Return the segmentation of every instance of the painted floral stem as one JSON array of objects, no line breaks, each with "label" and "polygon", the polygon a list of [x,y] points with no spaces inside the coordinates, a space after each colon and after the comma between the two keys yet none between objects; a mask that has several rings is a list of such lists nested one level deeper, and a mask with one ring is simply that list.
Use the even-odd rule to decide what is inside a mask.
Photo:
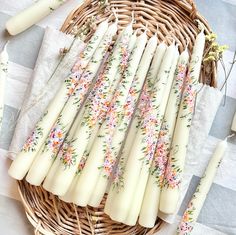
[{"label": "painted floral stem", "polygon": [[227,147],[227,137],[225,140],[220,142],[217,146],[213,155],[209,162],[204,174],[200,181],[200,182],[192,198],[189,203],[187,208],[177,229],[177,235],[190,235],[194,227],[195,222],[196,222],[207,196],[209,192],[215,176],[218,168],[219,167]]},{"label": "painted floral stem", "polygon": [[185,85],[177,119],[174,133],[172,141],[171,148],[166,169],[162,190],[160,197],[160,210],[165,213],[170,214],[174,213],[177,208],[179,197],[179,193],[180,187],[187,149],[190,128],[192,120],[194,109],[195,100],[197,89],[198,81],[201,69],[202,57],[204,49],[205,41],[205,36],[203,30],[197,37],[195,43],[192,54],[188,71],[186,78]]},{"label": "painted floral stem", "polygon": [[166,166],[172,138],[180,104],[184,81],[186,77],[187,68],[189,59],[189,55],[186,49],[184,52],[182,52],[179,58],[175,75],[171,90],[162,124],[158,139],[154,157],[150,171],[148,180],[146,188],[139,217],[139,224],[144,227],[154,227],[155,223],[157,217],[159,205],[159,200],[160,192],[163,181]]},{"label": "painted floral stem", "polygon": [[150,38],[147,44],[139,65],[139,67],[136,73],[129,92],[128,96],[125,103],[123,107],[123,112],[122,117],[119,123],[116,128],[112,137],[111,143],[107,143],[104,163],[103,163],[99,177],[98,177],[96,185],[91,196],[88,204],[95,207],[99,206],[105,193],[110,178],[113,174],[115,165],[116,165],[121,147],[124,140],[131,121],[142,90],[151,62],[157,46],[157,38],[154,34],[154,36]]},{"label": "painted floral stem", "polygon": [[167,101],[169,93],[167,88],[172,85],[172,77],[171,77],[174,73],[175,68],[171,69],[174,65],[177,57],[177,50],[175,46],[171,45],[167,49],[164,57],[150,96],[150,101],[146,107],[146,111],[143,117],[135,139],[132,147],[129,154],[123,177],[124,183],[124,187],[119,192],[116,196],[116,202],[114,202],[112,207],[110,213],[111,218],[119,222],[129,223],[134,217],[131,215],[132,219],[128,219],[129,214],[133,207],[133,200],[135,200],[135,189],[138,185],[138,180],[142,180],[139,175],[143,166],[146,167],[151,163],[152,159],[154,143],[157,139],[156,134],[158,131],[159,126],[159,122],[162,118],[161,112],[159,115],[160,108],[160,104],[162,104],[161,109],[165,109],[164,99],[162,103],[163,96]]},{"label": "painted floral stem", "polygon": [[106,143],[110,140],[117,125],[120,121],[124,103],[125,103],[126,99],[137,69],[143,52],[146,44],[147,38],[146,32],[138,37],[128,63],[127,69],[125,70],[117,89],[111,102],[110,108],[105,121],[102,125],[94,142],[93,147],[88,158],[85,166],[78,181],[74,191],[74,202],[78,205],[87,205],[96,183],[96,181],[99,176],[100,170],[97,169],[103,165]]}]

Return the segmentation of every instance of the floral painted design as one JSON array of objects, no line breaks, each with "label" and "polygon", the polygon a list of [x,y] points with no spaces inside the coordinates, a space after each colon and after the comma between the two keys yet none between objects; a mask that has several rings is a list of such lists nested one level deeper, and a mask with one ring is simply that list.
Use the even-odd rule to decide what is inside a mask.
[{"label": "floral painted design", "polygon": [[41,123],[43,119],[48,113],[48,111],[46,111],[42,116],[36,125],[35,129],[33,130],[31,134],[27,139],[21,150],[23,152],[35,152],[38,144],[38,140],[42,137],[43,137],[43,128],[41,127]]},{"label": "floral painted design", "polygon": [[73,96],[74,91],[78,84],[79,79],[81,75],[77,72],[76,72],[72,74],[67,78],[66,78],[64,82],[66,86],[67,91],[66,96],[66,98],[69,98],[72,94]]},{"label": "floral painted design", "polygon": [[76,173],[76,175],[80,175],[82,171],[85,166],[85,164],[89,155],[89,152],[88,154],[85,150],[85,152],[79,163]]},{"label": "floral painted design", "polygon": [[67,90],[66,98],[67,98],[74,94],[75,88],[79,85],[79,81],[89,61],[90,57],[90,52],[94,50],[94,45],[97,41],[100,38],[96,35],[91,38],[84,50],[80,53],[78,58],[72,69],[72,73],[69,77],[64,80]]},{"label": "floral painted design", "polygon": [[193,225],[195,221],[193,218],[193,214],[196,209],[194,206],[194,203],[191,201],[188,206],[188,207],[183,216],[181,222],[178,227],[177,232],[178,235],[190,235],[193,229]]},{"label": "floral painted design", "polygon": [[84,73],[83,72],[83,70],[87,65],[88,61],[90,57],[91,51],[95,50],[94,49],[94,45],[97,41],[100,38],[96,35],[94,35],[88,43],[84,50],[81,52],[79,56],[72,69],[72,73],[77,72],[80,74]]},{"label": "floral painted design", "polygon": [[181,114],[180,118],[184,118],[187,119],[187,127],[190,128],[193,114],[194,110],[196,93],[196,84],[191,83],[191,77],[189,73],[188,74],[186,80],[186,86],[185,86],[183,95],[182,100],[182,108],[183,112]]},{"label": "floral painted design", "polygon": [[[160,113],[160,108],[158,99],[159,99],[157,94],[159,93],[161,88],[160,85],[165,85],[165,81],[163,81],[163,82],[159,80],[155,86],[151,89],[149,91],[149,97],[145,107],[145,112],[143,112],[144,116],[143,114],[142,121],[140,127],[141,133],[143,137],[142,142],[142,146],[141,150],[143,154],[143,158],[139,159],[145,162],[145,164],[150,165],[153,160],[155,153],[155,151],[159,134],[161,128],[161,124],[163,119],[163,114]],[[171,67],[170,69],[166,71],[167,76],[169,76]],[[152,83],[151,81],[149,87]],[[153,80],[154,84],[156,83]]]},{"label": "floral painted design", "polygon": [[[106,119],[105,134],[100,137],[104,138],[103,145],[103,150],[105,157],[103,165],[98,169],[104,169],[104,177],[110,177],[113,171],[116,160],[112,154],[112,137],[116,128],[119,124],[122,119],[125,118],[125,113],[124,113],[120,102],[120,98],[124,97],[123,90],[127,89],[127,77],[132,75],[127,73],[121,79],[118,88],[115,92],[112,99],[109,104],[109,106],[104,106],[106,107],[105,111],[107,112]],[[121,48],[120,53],[120,62],[118,70],[119,74],[123,74],[126,70],[128,66],[128,62],[131,52],[128,48],[128,44],[129,42],[128,37],[124,37]],[[132,88],[129,92],[130,95],[134,95]],[[128,110],[131,105],[130,103],[129,107],[125,105],[125,110]],[[128,98],[129,102],[131,102],[132,98]],[[133,112],[131,110],[130,114]]]},{"label": "floral painted design", "polygon": [[192,61],[190,67],[193,68],[189,70],[187,74],[184,88],[183,93],[183,95],[181,103],[182,111],[181,109],[181,114],[180,118],[182,119],[186,119],[187,121],[187,127],[190,128],[192,120],[193,112],[194,112],[195,100],[197,92],[198,77],[195,77],[194,72],[194,67],[199,61],[199,57],[196,57],[195,60]]},{"label": "floral painted design", "polygon": [[172,147],[172,148],[168,157],[169,157],[165,173],[165,177],[164,179],[163,186],[169,188],[169,187],[173,189],[179,187],[179,186],[181,182],[181,177],[182,169],[180,168],[178,163],[175,157],[175,155],[178,151],[178,146],[174,146],[176,147]]},{"label": "floral painted design", "polygon": [[[105,154],[105,158],[103,167],[104,171],[104,176],[106,177],[110,177],[112,172],[113,172],[115,163],[116,163],[116,157],[118,153],[114,148],[112,145],[112,137],[117,126],[119,126],[118,132],[119,131],[125,133],[128,127],[131,120],[139,97],[139,93],[137,88],[137,84],[139,79],[138,77],[135,77],[130,88],[124,105],[120,106],[119,96],[121,95],[122,97],[122,90],[117,92],[116,93],[114,97],[118,98],[112,104],[108,114],[108,123],[106,129],[107,129],[105,137],[104,150]],[[121,121],[123,125],[119,125],[121,124]],[[120,147],[121,145],[123,143],[120,143]],[[125,84],[121,86],[123,87]],[[125,81],[122,82],[126,83]]]},{"label": "floral painted design", "polygon": [[162,124],[161,131],[160,129],[159,137],[157,143],[155,152],[152,166],[150,170],[151,174],[155,176],[157,185],[161,188],[163,183],[165,171],[167,165],[171,142],[171,137],[169,132],[169,128],[166,122],[164,121]]},{"label": "floral painted design", "polygon": [[61,121],[61,115],[60,115],[57,120],[57,121],[53,127],[52,127],[48,136],[45,142],[45,146],[43,150],[43,152],[45,152],[49,151],[53,154],[51,156],[52,158],[56,157],[57,153],[58,153],[61,146],[64,140],[66,134],[66,130],[65,127]]},{"label": "floral painted design", "polygon": [[28,138],[23,146],[21,151],[26,152],[32,152],[36,151],[36,148],[34,148],[38,145],[38,141],[43,135],[43,130],[40,126],[36,126],[34,130]]},{"label": "floral painted design", "polygon": [[71,166],[76,164],[76,160],[77,156],[75,149],[73,148],[71,144],[64,142],[60,150],[59,156],[58,156],[61,162],[64,166],[64,169],[70,168]]},{"label": "floral painted design", "polygon": [[176,105],[179,109],[179,107],[181,101],[182,93],[184,86],[184,80],[186,76],[187,68],[187,64],[179,63],[176,69],[175,75],[175,79],[172,88],[174,90],[174,94],[176,94]]},{"label": "floral painted design", "polygon": [[[160,131],[155,153],[154,160],[151,170],[151,174],[155,176],[157,185],[162,188],[165,175],[165,170],[167,165],[168,159],[168,157],[170,153],[171,144],[173,133],[170,133],[170,126],[167,124],[173,124],[169,122],[168,115],[166,118],[165,116],[161,127],[161,131]],[[175,99],[175,104],[171,104],[175,107],[171,107],[176,111],[176,116],[177,116],[181,100],[183,88],[184,80],[186,76],[187,68],[187,63],[182,63],[182,62],[177,65],[177,67],[175,73],[175,78],[172,87],[171,91],[171,95],[174,95]],[[173,173],[172,176],[169,175],[169,179],[173,184],[173,181],[175,173]],[[172,169],[168,168],[168,174],[170,174],[170,170]]]},{"label": "floral painted design", "polygon": [[[73,93],[74,99],[75,99],[75,103],[79,108],[81,104],[81,103],[84,99],[85,95],[88,91],[93,80],[95,75],[94,71],[90,71],[89,69],[86,69],[83,74],[80,78],[76,87]],[[98,46],[100,47],[101,50],[102,48],[101,54],[105,56],[105,55],[109,48],[112,42],[112,36],[110,35],[106,35],[106,36],[102,42],[102,45]],[[96,64],[100,63],[102,61],[97,61],[94,57],[91,59],[91,63]]]}]

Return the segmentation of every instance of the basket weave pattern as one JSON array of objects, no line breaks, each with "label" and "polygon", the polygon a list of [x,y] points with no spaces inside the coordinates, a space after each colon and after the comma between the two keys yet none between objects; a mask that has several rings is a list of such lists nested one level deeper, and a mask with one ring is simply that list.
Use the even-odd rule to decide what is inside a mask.
[{"label": "basket weave pattern", "polygon": [[[191,52],[196,36],[199,32],[195,20],[197,19],[204,24],[206,33],[210,33],[211,31],[207,23],[203,17],[198,14],[195,4],[192,0],[106,0],[86,0],[81,6],[73,11],[67,18],[61,29],[65,33],[73,33],[75,28],[79,29],[86,24],[91,26],[88,31],[85,40],[91,37],[94,31],[94,25],[98,24],[105,19],[109,18],[110,22],[114,20],[111,9],[115,9],[119,20],[119,31],[130,22],[133,11],[135,20],[134,29],[147,26],[149,30],[147,33],[149,37],[157,32],[159,42],[164,41],[169,45],[173,39],[179,44],[180,52],[188,45],[188,48]],[[131,227],[111,220],[103,211],[105,200],[105,196],[99,208],[86,207],[84,208],[60,201],[57,197],[46,191],[41,187],[36,187],[29,184],[24,180],[18,182],[19,186],[19,190],[26,213],[27,217],[35,228],[35,234],[40,235],[49,235],[53,234],[68,235],[74,235],[78,234],[89,235],[149,235],[156,233],[161,227],[161,220],[158,219],[154,228],[148,229],[142,227],[138,225]],[[216,66],[215,62],[202,66],[200,81],[211,86],[216,87]],[[93,23],[89,25],[90,20],[93,19]]]}]

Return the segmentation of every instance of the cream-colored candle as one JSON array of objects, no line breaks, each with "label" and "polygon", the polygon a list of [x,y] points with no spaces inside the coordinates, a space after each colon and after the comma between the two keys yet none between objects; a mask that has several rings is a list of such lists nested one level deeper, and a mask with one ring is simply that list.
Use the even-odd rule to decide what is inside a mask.
[{"label": "cream-colored candle", "polygon": [[197,87],[201,68],[202,57],[204,49],[205,41],[205,36],[203,32],[201,32],[196,39],[191,58],[182,98],[179,111],[172,142],[171,146],[170,157],[169,155],[162,191],[160,197],[160,210],[164,213],[171,214],[175,212],[178,203],[180,191],[180,187],[185,160],[191,123],[193,114]]},{"label": "cream-colored candle", "polygon": [[155,143],[156,139],[156,132],[158,132],[159,125],[159,121],[163,117],[157,117],[157,116],[162,99],[165,95],[165,88],[170,84],[172,79],[169,75],[172,67],[173,67],[175,55],[177,54],[176,48],[173,44],[167,48],[165,55],[163,60],[154,86],[150,98],[150,103],[147,107],[141,124],[138,131],[129,155],[128,158],[123,177],[124,185],[122,189],[116,197],[116,202],[114,202],[110,211],[110,217],[114,220],[120,222],[124,222],[128,215],[129,210],[131,206],[135,188],[139,179],[139,175],[143,166],[144,165],[148,166],[150,164],[152,157]]},{"label": "cream-colored candle", "polygon": [[6,87],[5,88],[7,74],[8,72],[8,65],[9,57],[7,51],[7,43],[4,47],[3,51],[0,54],[0,132],[1,130],[3,118],[4,102],[5,91]]},{"label": "cream-colored candle", "polygon": [[156,35],[151,37],[148,42],[142,57],[140,63],[130,90],[123,109],[123,114],[121,118],[121,122],[119,124],[116,128],[112,137],[111,143],[107,145],[104,163],[99,176],[97,180],[96,186],[93,191],[93,192],[89,201],[89,205],[95,207],[99,206],[100,202],[101,202],[106,190],[111,174],[114,169],[114,165],[117,161],[118,156],[127,131],[134,112],[137,103],[146,77],[154,54],[156,49],[157,43],[157,39]]},{"label": "cream-colored candle", "polygon": [[150,171],[147,186],[146,188],[139,217],[139,224],[144,227],[154,227],[155,223],[157,217],[159,205],[159,197],[164,175],[167,162],[167,157],[169,153],[170,147],[175,125],[180,103],[181,99],[182,90],[184,82],[186,75],[189,58],[190,57],[186,49],[184,52],[182,52],[179,58],[175,75],[167,105],[164,117],[159,135],[154,157]]},{"label": "cream-colored candle", "polygon": [[235,112],[234,117],[232,122],[231,129],[232,131],[236,132],[236,114]]},{"label": "cream-colored candle", "polygon": [[[72,151],[71,157],[76,156],[75,161],[72,162],[67,166],[62,156],[61,165],[58,169],[53,182],[53,186],[52,193],[59,195],[64,195],[68,189],[71,182],[77,169],[77,167],[89,141],[90,137],[93,132],[99,128],[100,116],[105,116],[100,112],[108,109],[107,105],[108,105],[110,100],[106,100],[109,96],[110,88],[111,84],[114,83],[115,76],[119,66],[122,61],[122,51],[127,50],[129,40],[132,34],[132,23],[123,31],[123,33],[114,49],[114,50],[107,64],[105,71],[102,71],[95,85],[92,100],[86,107],[86,111],[81,123],[76,132],[68,142],[68,146]],[[69,156],[65,149],[65,155],[67,159]]]},{"label": "cream-colored candle", "polygon": [[74,198],[73,202],[78,205],[83,206],[87,205],[94,188],[100,172],[97,168],[103,166],[104,156],[104,152],[106,147],[106,143],[110,140],[117,125],[120,120],[120,115],[122,111],[131,86],[133,80],[146,44],[147,38],[146,32],[138,37],[131,55],[129,61],[127,68],[125,71],[121,81],[115,93],[112,101],[108,113],[106,120],[101,127],[95,140],[89,156],[74,191]]},{"label": "cream-colored candle", "polygon": [[16,15],[12,17],[7,21],[6,26],[7,31],[12,35],[15,35],[22,32],[38,22],[66,2],[66,0],[39,0],[29,7],[25,9]]},{"label": "cream-colored candle", "polygon": [[226,140],[220,142],[217,146],[213,155],[209,162],[204,174],[200,181],[200,182],[192,198],[189,203],[187,208],[178,227],[176,235],[190,235],[194,227],[195,222],[196,222],[208,194],[212,185],[215,175],[223,157],[227,147],[227,139],[224,139]]},{"label": "cream-colored candle", "polygon": [[25,175],[29,169],[36,155],[40,149],[47,137],[49,133],[51,128],[57,119],[57,118],[71,94],[73,94],[74,90],[78,84],[78,80],[79,80],[83,71],[86,67],[103,37],[108,27],[108,23],[109,22],[105,21],[101,23],[84,50],[80,53],[78,61],[79,65],[74,73],[66,79],[59,90],[56,95],[50,103],[46,110],[44,114],[36,125],[36,126],[22,148],[21,152],[17,156],[13,162],[9,170],[9,174],[14,178],[21,180]]},{"label": "cream-colored candle", "polygon": [[[129,225],[135,225],[137,221],[140,212],[145,191],[147,183],[152,160],[154,156],[155,152],[155,148],[158,138],[165,111],[169,96],[174,76],[179,55],[177,49],[174,53],[174,58],[173,58],[170,72],[168,76],[168,80],[166,83],[160,105],[157,106],[153,105],[153,99],[151,99],[151,104],[156,110],[156,114],[152,110],[148,115],[148,111],[144,116],[144,122],[153,118],[153,117],[157,117],[156,119],[156,123],[160,123],[157,128],[153,130],[152,126],[146,129],[149,133],[147,134],[147,138],[143,139],[144,140],[152,137],[152,142],[150,146],[154,145],[154,149],[151,147],[147,147],[148,151],[150,149],[152,155],[141,155],[141,160],[144,156],[144,159],[137,183],[135,188],[135,192],[133,198],[132,205],[124,222]],[[147,159],[145,163],[145,158],[148,156],[148,161]],[[137,136],[140,135],[138,131]],[[140,128],[142,130],[142,124]],[[146,132],[141,131],[145,134]]]},{"label": "cream-colored candle", "polygon": [[123,177],[124,171],[128,157],[136,135],[139,125],[141,121],[141,118],[146,110],[146,105],[150,100],[149,94],[152,89],[154,84],[164,55],[167,47],[165,43],[160,43],[157,47],[147,78],[147,80],[144,85],[143,89],[137,109],[136,109],[134,118],[129,129],[128,134],[125,141],[124,147],[122,150],[120,158],[119,163],[115,171],[111,186],[108,195],[104,209],[105,213],[109,215],[110,211],[110,207],[111,207],[113,202],[116,201],[116,195],[123,186]]},{"label": "cream-colored candle", "polygon": [[[59,116],[56,122],[53,126],[45,142],[34,161],[27,175],[26,180],[31,184],[36,185],[40,185],[46,176],[58,152],[60,147],[64,140],[66,135],[69,130],[72,123],[76,115],[80,109],[82,104],[91,85],[100,67],[104,57],[112,41],[113,37],[117,31],[117,23],[113,23],[115,24],[110,25],[101,42],[95,52],[92,58],[78,82],[78,86],[75,88],[75,92],[69,99]],[[71,167],[69,166],[65,165],[62,167]]]}]

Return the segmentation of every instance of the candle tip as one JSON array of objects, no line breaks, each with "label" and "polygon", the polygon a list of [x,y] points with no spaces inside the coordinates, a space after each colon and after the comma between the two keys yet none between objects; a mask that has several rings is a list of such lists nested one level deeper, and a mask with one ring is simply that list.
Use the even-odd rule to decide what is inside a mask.
[{"label": "candle tip", "polygon": [[135,19],[134,15],[134,11],[133,10],[131,16],[131,20],[130,24],[133,24]]},{"label": "candle tip", "polygon": [[229,135],[223,140],[228,141],[228,139],[229,139],[235,136],[236,134],[234,133]]},{"label": "candle tip", "polygon": [[7,41],[4,46],[4,49],[6,52],[7,48],[7,47],[9,43],[9,41]]},{"label": "candle tip", "polygon": [[197,22],[198,29],[200,30],[200,33],[203,33],[205,29],[205,25],[198,19],[194,20]]},{"label": "candle tip", "polygon": [[158,35],[159,25],[160,24],[156,23],[156,30],[155,35],[157,38]]},{"label": "candle tip", "polygon": [[134,35],[137,35],[138,33],[141,29],[139,28],[135,30]]},{"label": "candle tip", "polygon": [[118,17],[117,12],[118,10],[114,8],[112,8],[112,12],[115,17],[115,22],[117,25],[119,20]]},{"label": "candle tip", "polygon": [[188,48],[190,41],[188,37],[187,40],[185,47],[185,50],[183,51],[187,51],[188,49]]}]

